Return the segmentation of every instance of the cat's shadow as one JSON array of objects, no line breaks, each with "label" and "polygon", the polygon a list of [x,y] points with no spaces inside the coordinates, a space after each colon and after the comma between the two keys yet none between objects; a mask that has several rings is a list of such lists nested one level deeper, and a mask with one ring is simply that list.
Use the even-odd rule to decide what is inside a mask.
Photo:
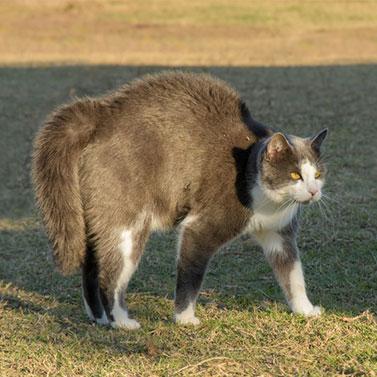
[{"label": "cat's shadow", "polygon": [[[3,250],[9,249],[9,253],[2,253],[3,262],[1,267],[2,289],[1,301],[11,310],[52,315],[58,324],[65,326],[78,326],[69,319],[70,312],[75,319],[80,318],[79,323],[88,324],[81,301],[81,279],[79,275],[64,278],[55,271],[44,234],[39,228],[5,231],[0,232]],[[276,301],[284,305],[284,299],[268,265],[260,252],[246,239],[239,239],[219,252],[212,261],[203,285],[202,294],[199,299],[199,304],[205,310],[208,305],[214,305],[219,309],[249,311],[271,305]],[[153,313],[153,308],[161,313],[164,320],[170,321],[175,281],[175,256],[176,234],[172,232],[167,234],[158,234],[152,235],[139,268],[131,281],[128,292],[131,296],[131,307],[141,319],[150,320],[151,314],[143,310],[138,311],[138,305],[145,306],[143,297],[147,297],[146,301],[151,304],[152,315],[157,322],[159,315]],[[328,287],[329,279],[323,275],[322,267],[328,264],[323,255],[319,264],[313,257],[309,258],[306,267],[306,273],[309,295],[315,304],[321,304],[327,312],[345,315],[357,315],[366,310],[376,312],[375,303],[361,300],[358,294],[356,281],[347,283],[355,287],[354,292],[348,292],[346,301],[340,297],[345,288],[342,284],[338,289],[334,280],[332,287]],[[45,300],[55,300],[54,308],[49,308],[39,303]],[[10,251],[16,238],[19,246],[16,254]],[[168,309],[157,308],[162,305],[166,307],[166,298],[170,304]],[[362,276],[362,265],[359,272]]]}]

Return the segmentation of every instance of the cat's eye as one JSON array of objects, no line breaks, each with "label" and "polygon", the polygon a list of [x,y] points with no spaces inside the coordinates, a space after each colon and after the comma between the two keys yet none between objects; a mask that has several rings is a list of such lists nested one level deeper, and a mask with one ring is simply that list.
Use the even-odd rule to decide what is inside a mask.
[{"label": "cat's eye", "polygon": [[290,175],[291,179],[295,180],[299,180],[301,179],[301,175],[297,172],[291,172]]},{"label": "cat's eye", "polygon": [[321,175],[322,174],[318,171],[316,171],[315,176],[316,179],[320,177]]}]

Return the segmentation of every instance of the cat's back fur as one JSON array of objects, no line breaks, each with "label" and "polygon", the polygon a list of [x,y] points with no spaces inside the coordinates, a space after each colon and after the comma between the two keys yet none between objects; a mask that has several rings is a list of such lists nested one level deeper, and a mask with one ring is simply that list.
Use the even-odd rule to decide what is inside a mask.
[{"label": "cat's back fur", "polygon": [[207,218],[219,223],[219,230],[233,228],[235,236],[248,220],[247,208],[242,204],[242,195],[246,194],[239,191],[248,154],[247,149],[259,139],[253,131],[254,123],[238,94],[225,83],[208,75],[175,72],[148,76],[123,87],[115,93],[96,99],[84,99],[58,109],[47,121],[36,139],[33,163],[33,174],[37,197],[60,270],[65,273],[71,272],[82,264],[85,254],[86,241],[87,237],[108,242],[119,229],[130,227],[130,222],[141,222],[149,225],[150,229],[165,229],[205,212],[213,211]]}]

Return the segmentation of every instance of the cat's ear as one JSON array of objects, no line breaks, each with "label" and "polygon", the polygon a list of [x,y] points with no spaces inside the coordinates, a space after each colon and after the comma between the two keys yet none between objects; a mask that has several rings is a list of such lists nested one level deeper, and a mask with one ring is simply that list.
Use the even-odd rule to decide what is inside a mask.
[{"label": "cat's ear", "polygon": [[322,143],[326,137],[328,132],[328,129],[326,128],[322,130],[316,135],[310,139],[311,146],[314,151],[319,154],[320,152],[320,148]]},{"label": "cat's ear", "polygon": [[273,135],[269,141],[267,145],[266,154],[266,160],[269,161],[278,161],[282,159],[286,154],[292,150],[289,142],[285,136],[282,133],[278,132]]}]

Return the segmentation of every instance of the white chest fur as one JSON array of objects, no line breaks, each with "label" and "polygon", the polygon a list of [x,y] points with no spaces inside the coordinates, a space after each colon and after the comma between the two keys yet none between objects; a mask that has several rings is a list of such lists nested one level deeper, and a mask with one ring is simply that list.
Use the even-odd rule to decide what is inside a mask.
[{"label": "white chest fur", "polygon": [[251,217],[245,230],[247,232],[254,233],[264,231],[278,231],[289,225],[296,214],[298,209],[298,204],[276,204],[269,200],[264,194],[262,190],[257,187],[252,191],[253,201],[253,214]]},{"label": "white chest fur", "polygon": [[267,230],[274,231],[278,231],[284,228],[290,223],[297,212],[297,206],[295,205],[293,206],[289,206],[283,209],[265,208],[256,209],[253,214],[248,223],[246,231],[253,233],[262,231]]}]

